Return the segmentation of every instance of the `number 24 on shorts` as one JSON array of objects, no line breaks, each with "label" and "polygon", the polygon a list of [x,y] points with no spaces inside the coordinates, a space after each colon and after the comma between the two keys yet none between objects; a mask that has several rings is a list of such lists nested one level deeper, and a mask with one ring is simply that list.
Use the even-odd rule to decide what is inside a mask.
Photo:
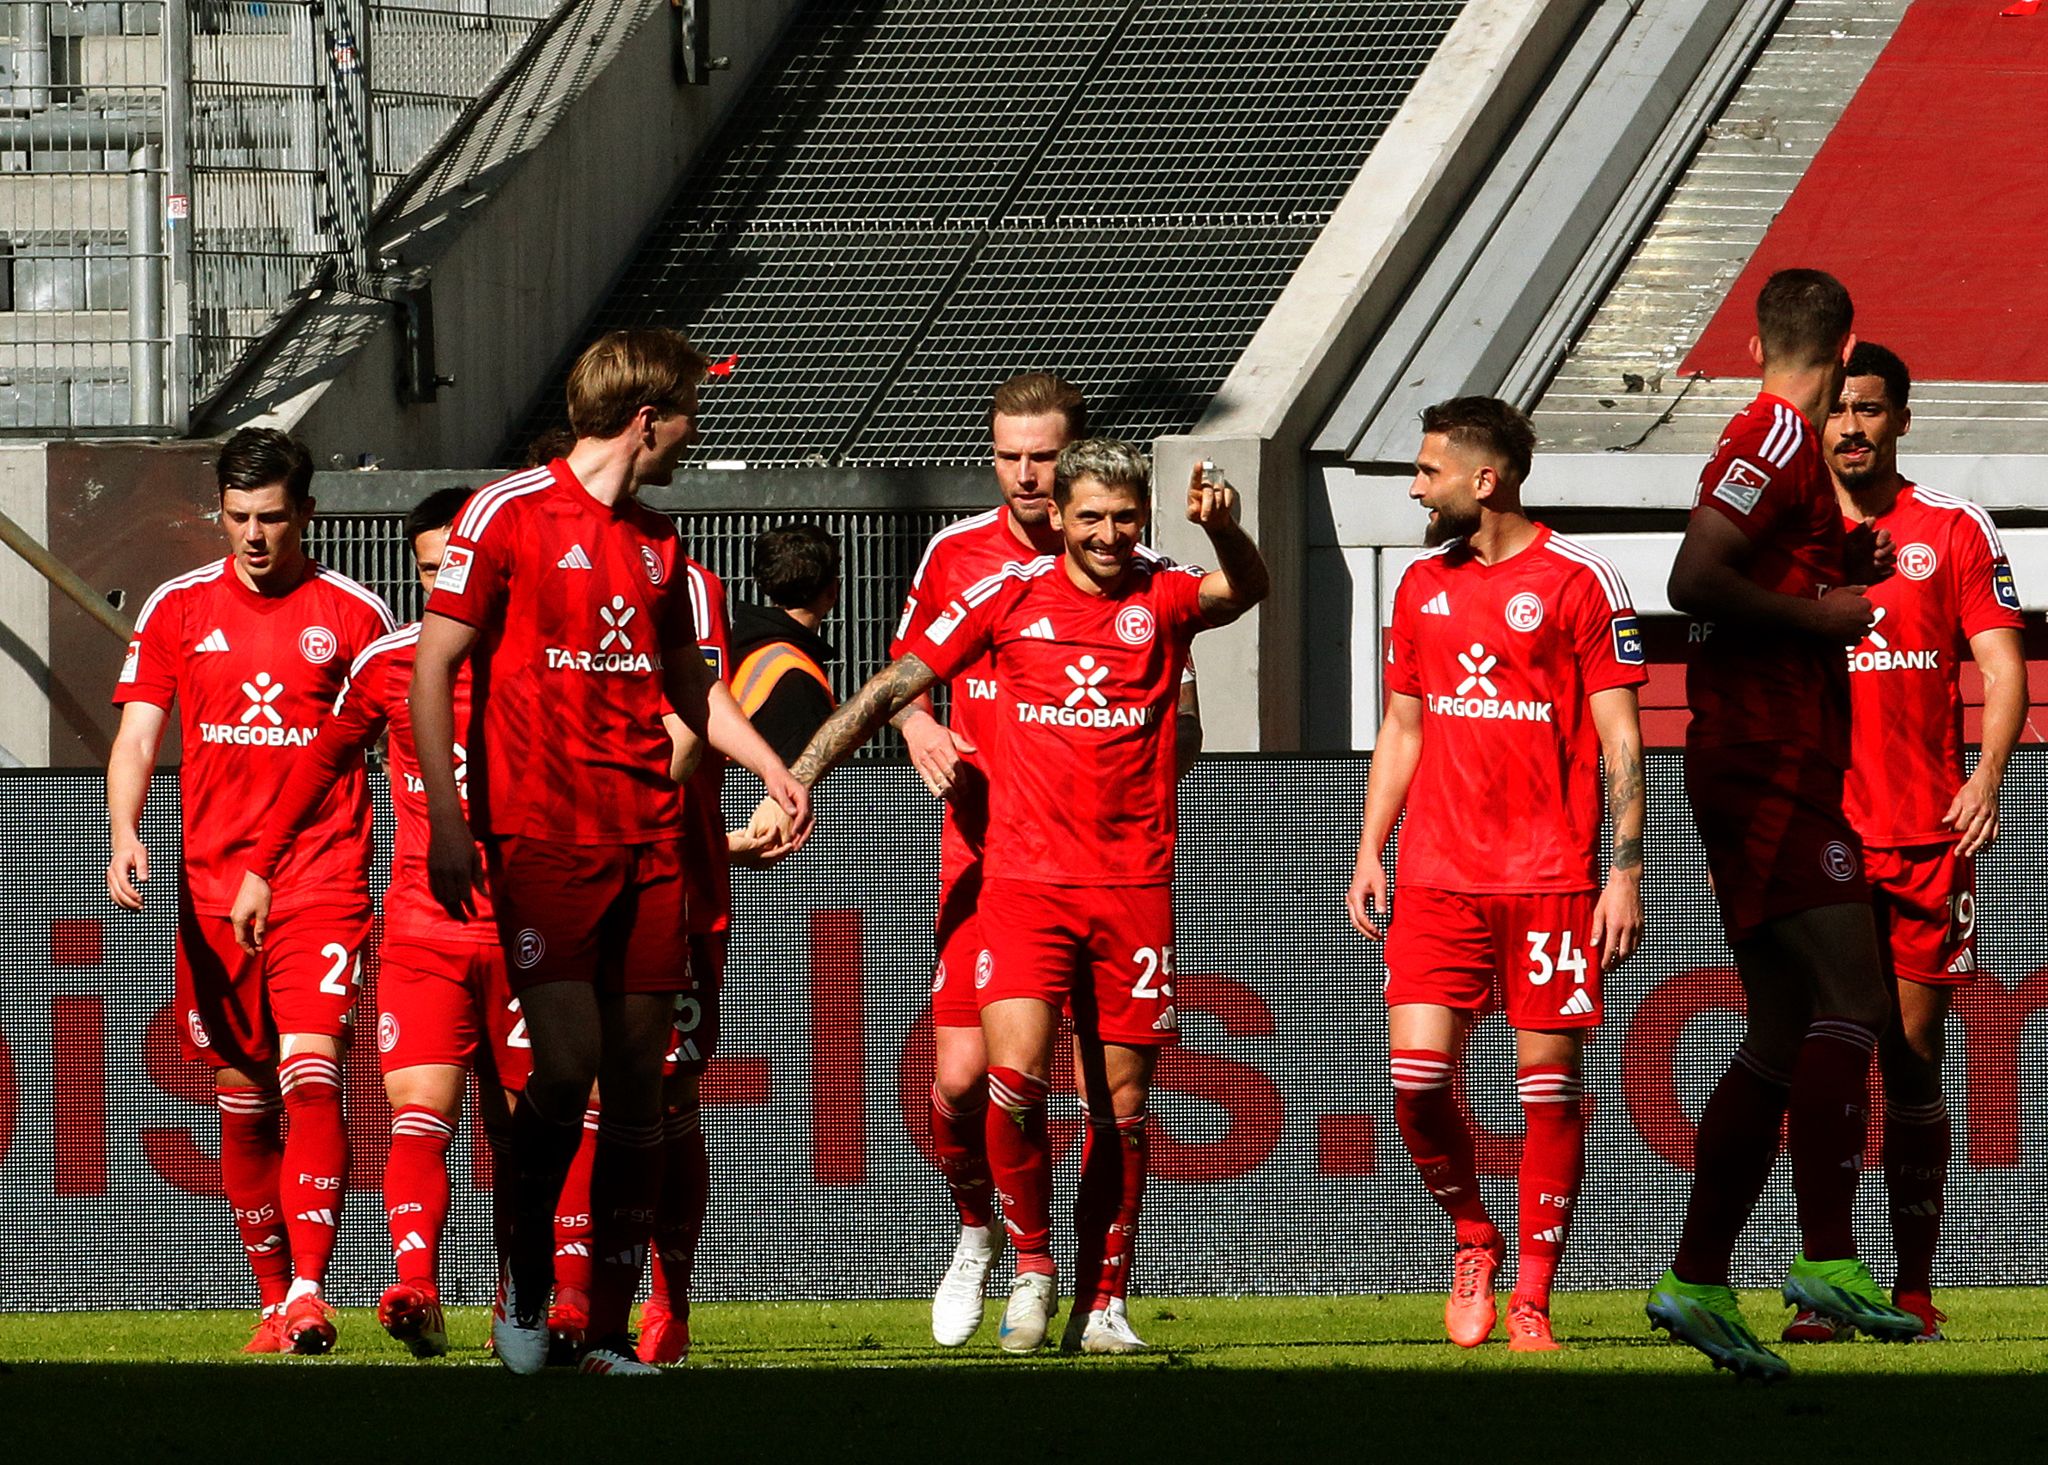
[{"label": "number 24 on shorts", "polygon": [[[1533,931],[1526,933],[1530,949],[1530,966],[1526,979],[1534,986],[1546,986],[1558,972],[1568,973],[1576,984],[1584,986],[1588,964],[1585,950],[1574,946],[1572,932]],[[1550,952],[1554,940],[1555,956]]]}]

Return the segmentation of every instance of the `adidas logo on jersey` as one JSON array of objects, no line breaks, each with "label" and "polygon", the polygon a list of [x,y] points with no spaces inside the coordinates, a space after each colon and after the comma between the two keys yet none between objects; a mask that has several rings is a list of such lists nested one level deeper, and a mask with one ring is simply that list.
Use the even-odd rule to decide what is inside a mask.
[{"label": "adidas logo on jersey", "polygon": [[1426,615],[1449,616],[1451,612],[1449,604],[1447,591],[1439,591],[1436,595],[1425,601],[1419,613]]},{"label": "adidas logo on jersey", "polygon": [[220,652],[228,652],[230,647],[222,629],[216,627],[205,636],[194,648],[195,653]]},{"label": "adidas logo on jersey", "polygon": [[1950,974],[1968,974],[1977,971],[1973,948],[1964,948],[1946,969]]},{"label": "adidas logo on jersey", "polygon": [[1019,632],[1020,637],[1051,640],[1056,639],[1056,634],[1049,619],[1042,617]]},{"label": "adidas logo on jersey", "polygon": [[557,567],[561,569],[590,571],[594,567],[580,543],[573,543],[567,553],[558,560]]},{"label": "adidas logo on jersey", "polygon": [[1559,1010],[1559,1016],[1580,1016],[1591,1015],[1594,1010],[1594,1004],[1588,991],[1582,987],[1576,989]]}]

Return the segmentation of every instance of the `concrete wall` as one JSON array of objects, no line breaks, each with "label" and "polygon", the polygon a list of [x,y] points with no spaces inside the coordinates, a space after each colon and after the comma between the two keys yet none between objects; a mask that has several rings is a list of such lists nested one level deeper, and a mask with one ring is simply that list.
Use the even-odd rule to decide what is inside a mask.
[{"label": "concrete wall", "polygon": [[433,404],[401,405],[395,391],[401,339],[395,316],[329,382],[304,394],[268,421],[303,434],[322,463],[370,452],[392,467],[468,466],[495,462],[500,446],[581,332],[691,164],[744,93],[803,0],[751,0],[713,7],[712,49],[732,62],[704,87],[678,85],[671,76],[672,30],[665,8],[624,42],[619,55],[538,147],[525,157],[432,266],[438,373],[455,378]]},{"label": "concrete wall", "polygon": [[1274,592],[1268,603],[1233,627],[1204,637],[1199,652],[1207,686],[1257,686],[1258,698],[1206,698],[1207,746],[1216,749],[1296,749],[1305,742],[1304,707],[1322,691],[1307,682],[1304,644],[1309,632],[1306,504],[1312,484],[1304,448],[1384,320],[1556,57],[1590,0],[1471,0],[1195,431],[1155,443],[1164,548],[1178,558],[1202,563],[1210,558],[1206,543],[1172,508],[1194,462],[1217,461],[1244,494],[1244,521],[1273,567]]},{"label": "concrete wall", "polygon": [[[24,561],[5,548],[0,548],[0,766],[42,766],[48,762],[49,740],[48,704],[50,607],[47,581]],[[0,446],[0,510],[39,543],[48,543],[46,454],[43,443]]]}]

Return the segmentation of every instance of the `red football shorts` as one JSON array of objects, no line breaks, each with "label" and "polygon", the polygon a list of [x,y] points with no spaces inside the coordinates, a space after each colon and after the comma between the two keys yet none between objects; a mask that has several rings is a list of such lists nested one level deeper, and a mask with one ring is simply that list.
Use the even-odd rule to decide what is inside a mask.
[{"label": "red football shorts", "polygon": [[1398,886],[1385,947],[1388,1005],[1428,1004],[1478,1014],[1500,1006],[1514,1029],[1540,1031],[1594,1028],[1603,1014],[1599,953],[1590,940],[1598,893],[1589,891],[1513,895],[1463,893],[1410,885]]},{"label": "red football shorts", "polygon": [[513,992],[553,981],[583,981],[611,993],[681,992],[689,988],[689,934],[685,844],[682,838],[628,845],[581,845],[504,835],[486,844],[486,864],[494,909]]},{"label": "red football shorts", "polygon": [[664,1073],[702,1074],[717,1049],[720,1032],[720,1006],[728,946],[727,931],[693,934],[690,939],[691,987],[676,996],[671,1049],[665,1060]]},{"label": "red football shorts", "polygon": [[1686,779],[1688,796],[1729,941],[1740,942],[1774,920],[1810,909],[1870,901],[1861,844],[1843,814],[1843,770],[1811,754],[1787,756],[1776,744],[1686,750]]},{"label": "red football shorts", "polygon": [[175,963],[175,1001],[183,1016],[181,1044],[186,1060],[219,1068],[265,1068],[279,1060],[279,1035],[304,1034],[344,1038],[362,982],[362,955],[371,925],[371,909],[352,896],[339,898],[334,906],[303,907],[271,918],[265,932],[263,954],[251,957],[236,944],[228,916],[180,910]]},{"label": "red football shorts", "polygon": [[934,1026],[979,1028],[980,1003],[976,987],[976,976],[986,970],[988,958],[978,909],[982,894],[980,859],[969,857],[956,866],[951,858],[943,860],[935,941],[935,962],[931,989]]},{"label": "red football shorts", "polygon": [[387,937],[380,948],[377,994],[379,1013],[377,1039],[381,1070],[385,1075],[412,1066],[436,1064],[479,1068],[480,1080],[513,1090],[524,1089],[531,1065],[531,1047],[517,1000],[509,988],[502,949],[492,944],[430,942],[414,938]]},{"label": "red football shorts", "polygon": [[979,910],[988,950],[987,972],[977,971],[975,980],[981,1005],[1017,998],[1039,999],[1058,1010],[1070,1006],[1078,1036],[1128,1046],[1166,1046],[1179,1042],[1174,1000],[1173,923],[1170,888],[1163,886],[1074,887],[994,879],[985,881]]},{"label": "red football shorts", "polygon": [[1879,937],[1895,977],[1931,986],[1967,985],[1977,973],[1974,945],[1974,860],[1959,856],[1953,840],[1931,845],[1867,849],[1865,859]]}]

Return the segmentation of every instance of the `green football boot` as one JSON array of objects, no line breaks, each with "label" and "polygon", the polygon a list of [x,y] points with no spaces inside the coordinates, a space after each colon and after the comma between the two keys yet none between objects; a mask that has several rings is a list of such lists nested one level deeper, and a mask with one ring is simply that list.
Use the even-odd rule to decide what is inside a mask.
[{"label": "green football boot", "polygon": [[1682,1282],[1669,1270],[1649,1295],[1645,1310],[1652,1325],[1666,1330],[1673,1340],[1690,1345],[1708,1357],[1716,1369],[1727,1368],[1738,1377],[1772,1382],[1790,1375],[1789,1364],[1761,1344],[1744,1323],[1734,1292],[1726,1286]]},{"label": "green football boot", "polygon": [[1785,1305],[1809,1311],[1882,1341],[1911,1341],[1922,1334],[1922,1319],[1888,1300],[1861,1259],[1849,1258],[1822,1262],[1810,1261],[1802,1255],[1790,1265],[1782,1293]]}]

